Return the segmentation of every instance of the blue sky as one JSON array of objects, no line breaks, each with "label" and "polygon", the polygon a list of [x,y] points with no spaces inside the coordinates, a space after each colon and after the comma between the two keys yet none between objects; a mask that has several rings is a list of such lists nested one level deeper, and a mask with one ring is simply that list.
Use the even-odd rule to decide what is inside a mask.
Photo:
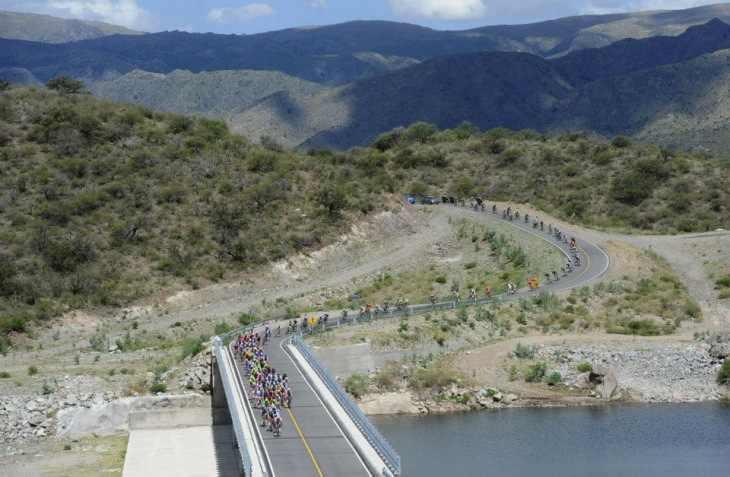
[{"label": "blue sky", "polygon": [[411,23],[441,30],[460,30],[488,25],[529,23],[575,15],[615,13],[648,10],[675,10],[716,3],[692,0],[425,0],[0,0],[0,10],[46,14],[66,18],[97,20],[149,32],[172,30],[199,32],[249,34],[302,26],[335,24],[353,20],[384,20]]}]

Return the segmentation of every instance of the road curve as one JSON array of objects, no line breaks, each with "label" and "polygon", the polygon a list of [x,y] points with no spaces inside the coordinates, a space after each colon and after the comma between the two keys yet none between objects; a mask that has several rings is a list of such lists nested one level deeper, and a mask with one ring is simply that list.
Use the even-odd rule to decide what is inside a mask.
[{"label": "road curve", "polygon": [[[567,237],[574,237],[583,263],[575,267],[571,273],[550,284],[544,283],[544,275],[536,277],[540,283],[540,290],[563,291],[582,286],[599,277],[607,270],[610,262],[608,254],[597,245],[573,233],[569,230],[562,230]],[[572,255],[569,244],[562,241],[557,240],[553,234],[548,232],[548,225],[544,225],[544,229],[534,228],[531,220],[526,224],[522,219],[510,221],[502,218],[501,211],[497,210],[497,213],[476,211],[473,213],[487,221],[500,221],[539,238],[549,243],[566,256],[566,262]],[[539,291],[523,290],[514,295],[521,296],[539,293]],[[552,271],[547,269],[543,273]],[[508,295],[501,298],[508,299]]]},{"label": "road curve", "polygon": [[[274,437],[268,432],[262,431],[265,445],[273,466],[275,475],[285,475],[321,477],[325,475],[370,475],[364,463],[317,394],[284,348],[284,343],[289,337],[283,334],[279,337],[274,337],[265,347],[269,362],[280,373],[285,373],[288,377],[294,398],[291,408],[282,413],[285,423],[281,437]],[[500,299],[509,300],[537,294],[545,290],[557,292],[585,285],[603,274],[609,266],[609,258],[605,251],[596,245],[566,230],[567,237],[575,237],[582,262],[581,266],[575,266],[571,273],[550,284],[543,283],[542,277],[535,277],[542,282],[538,290],[524,288],[513,294],[506,294],[475,300],[469,303],[482,303]],[[540,230],[523,221],[510,221],[502,219],[501,213],[475,211],[474,214],[484,221],[502,221],[522,231],[533,235],[549,243],[569,260],[572,255],[569,244],[558,240],[545,229]],[[451,308],[456,305],[452,302],[441,302],[434,305],[415,305],[408,308],[411,313],[434,308]],[[263,326],[277,320],[273,319],[253,324],[261,331]],[[333,317],[326,326],[339,326],[343,322]],[[391,310],[380,317],[394,316],[401,313]],[[243,367],[238,363],[238,371],[243,375]],[[347,319],[348,324],[360,319]]]}]

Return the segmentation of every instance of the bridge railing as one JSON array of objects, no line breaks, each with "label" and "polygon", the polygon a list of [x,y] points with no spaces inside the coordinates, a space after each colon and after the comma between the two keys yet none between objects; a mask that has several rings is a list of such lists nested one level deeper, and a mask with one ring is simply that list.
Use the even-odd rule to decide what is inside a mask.
[{"label": "bridge railing", "polygon": [[[243,468],[243,474],[247,477],[265,477],[271,474],[271,466],[268,456],[262,448],[261,439],[246,393],[245,388],[237,372],[233,371],[235,364],[228,349],[224,346],[220,337],[214,337],[212,341],[220,373],[221,380],[226,397],[238,448],[241,464]],[[244,429],[244,424],[247,424],[247,429]]]},{"label": "bridge railing", "polygon": [[309,347],[301,338],[299,334],[292,336],[292,341],[305,359],[335,397],[340,405],[387,465],[392,473],[396,475],[401,475],[401,460],[400,456],[352,400],[349,395],[340,385],[329,372],[324,365]]}]

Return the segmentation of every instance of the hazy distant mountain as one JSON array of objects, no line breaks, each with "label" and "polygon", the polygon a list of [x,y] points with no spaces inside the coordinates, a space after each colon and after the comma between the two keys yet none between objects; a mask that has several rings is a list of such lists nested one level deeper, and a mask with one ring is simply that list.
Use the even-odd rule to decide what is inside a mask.
[{"label": "hazy distant mountain", "polygon": [[179,70],[166,75],[135,70],[114,80],[94,83],[88,87],[95,96],[128,102],[142,103],[158,110],[190,114],[206,113],[206,115],[222,119],[228,119],[253,106],[263,98],[283,90],[310,95],[318,93],[327,88],[319,84],[271,71],[218,71],[195,74]]},{"label": "hazy distant mountain", "polygon": [[555,57],[577,49],[603,46],[625,38],[643,38],[660,34],[679,35],[689,26],[705,23],[715,17],[730,23],[730,4],[720,4],[684,10],[573,17],[526,25],[492,26],[463,31],[438,31],[408,24],[378,21],[358,21],[319,27],[295,28],[252,35],[195,34],[175,31],[142,35],[115,35],[57,45],[11,41],[0,42],[0,67],[25,68],[41,83],[60,74],[97,81],[106,78],[114,78],[134,70],[165,74],[179,69],[193,72],[227,70],[259,70],[276,71],[326,85],[338,85],[392,71],[426,60],[452,54],[491,51],[531,53],[543,57]]},{"label": "hazy distant mountain", "polygon": [[114,34],[129,35],[139,35],[144,33],[123,27],[96,21],[89,21],[59,18],[51,16],[27,13],[7,12],[0,11],[0,38],[14,39],[47,43],[62,43],[88,39],[92,39]]},{"label": "hazy distant mountain", "polygon": [[320,27],[297,28],[246,36],[173,32],[139,35],[116,35],[60,44],[0,39],[0,75],[19,83],[42,83],[58,74],[84,79],[94,95],[140,103],[168,111],[198,114],[227,119],[232,129],[255,139],[264,134],[276,137],[286,146],[343,148],[369,144],[381,132],[423,120],[448,129],[467,119],[483,129],[500,126],[516,129],[529,128],[547,132],[574,129],[610,136],[617,134],[636,135],[681,148],[730,146],[722,131],[728,129],[726,79],[722,51],[729,48],[730,3],[684,10],[573,17],[527,25],[493,26],[464,31],[438,31],[402,23],[363,21]]},{"label": "hazy distant mountain", "polygon": [[[336,95],[328,95],[328,108],[352,111],[346,122],[339,126],[332,124],[303,142],[302,146],[339,148],[370,144],[379,133],[424,120],[443,128],[453,128],[465,119],[484,129],[500,126],[515,129],[529,128],[544,131],[580,130],[610,136],[620,134],[652,138],[662,143],[682,147],[679,137],[694,139],[685,146],[728,147],[730,121],[723,107],[728,105],[727,51],[730,47],[730,26],[720,21],[712,21],[705,25],[693,27],[679,37],[660,37],[643,40],[625,40],[591,52],[579,51],[554,60],[547,60],[532,55],[497,52],[456,55],[432,60],[382,76],[360,81],[339,89]],[[287,129],[288,125],[272,124],[272,117],[286,124],[287,116],[278,105],[265,108],[270,98],[242,116],[241,122],[253,122],[252,114],[269,116],[269,127]],[[296,103],[299,107],[322,108],[323,101],[312,99]],[[298,114],[311,115],[309,110]]]}]

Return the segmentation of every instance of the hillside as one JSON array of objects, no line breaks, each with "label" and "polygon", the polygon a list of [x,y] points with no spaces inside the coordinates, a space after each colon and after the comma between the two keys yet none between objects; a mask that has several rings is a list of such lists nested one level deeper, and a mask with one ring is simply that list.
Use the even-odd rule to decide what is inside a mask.
[{"label": "hillside", "polygon": [[45,43],[63,43],[96,38],[111,35],[140,35],[144,33],[123,27],[97,21],[66,19],[45,15],[27,13],[9,12],[0,11],[0,38],[30,41]]},{"label": "hillside", "polygon": [[258,266],[317,249],[331,242],[354,222],[402,201],[398,193],[469,196],[531,204],[564,219],[593,226],[661,231],[705,231],[727,226],[729,161],[650,147],[634,147],[628,138],[616,137],[610,144],[572,133],[556,141],[529,131],[514,132],[499,128],[483,133],[469,123],[441,132],[424,122],[380,135],[370,149],[355,148],[342,153],[312,150],[305,154],[286,151],[270,137],[263,138],[261,147],[229,132],[224,122],[162,113],[141,106],[115,103],[87,96],[25,87],[9,87],[0,93],[0,158],[0,220],[3,239],[0,254],[0,330],[4,338],[27,327],[33,320],[45,321],[67,309],[123,306],[159,294],[235,279]]},{"label": "hillside", "polygon": [[551,134],[578,130],[603,137],[628,135],[660,145],[685,150],[705,149],[724,156],[729,147],[724,88],[726,77],[721,52],[730,46],[727,39],[730,5],[720,4],[684,10],[572,17],[527,25],[492,26],[463,31],[437,31],[402,23],[363,21],[318,27],[296,28],[253,35],[196,34],[176,31],[142,35],[116,35],[59,44],[0,39],[0,76],[19,84],[41,84],[58,75],[81,78],[96,96],[138,103],[166,111],[225,120],[231,130],[255,141],[269,135],[288,148],[328,148],[343,150],[353,146],[368,146],[380,132],[422,121],[449,129],[466,120],[485,130],[493,127],[528,128]]},{"label": "hillside", "polygon": [[266,148],[249,144],[244,138],[232,135],[223,122],[165,114],[138,105],[122,105],[83,95],[65,94],[34,88],[8,88],[0,94],[1,133],[0,218],[3,239],[0,248],[0,310],[2,335],[23,330],[30,319],[46,319],[70,307],[117,306],[139,300],[161,290],[201,286],[282,257],[321,246],[347,222],[345,218],[383,207],[385,187],[393,187],[357,170],[345,170],[333,162],[333,156],[305,156],[283,151],[272,139],[264,141]]},{"label": "hillside", "polygon": [[324,90],[323,86],[278,72],[268,71],[249,71],[245,70],[204,72],[197,74],[179,70],[166,74],[156,74],[135,70],[111,81],[97,82],[91,84],[88,89],[96,96],[118,101],[140,103],[161,111],[175,112],[183,114],[198,114],[204,112],[206,116],[218,119],[230,120],[256,104],[263,98],[282,91],[288,91],[294,94],[314,95]]},{"label": "hillside", "polygon": [[[513,129],[529,128],[551,133],[579,130],[605,137],[624,135],[655,138],[662,145],[683,149],[706,148],[718,154],[726,154],[730,145],[724,131],[728,126],[725,113],[719,110],[724,102],[707,99],[725,97],[726,68],[723,63],[723,51],[730,47],[730,25],[713,20],[705,25],[693,27],[678,37],[657,37],[644,40],[624,40],[600,49],[578,51],[553,60],[546,60],[532,55],[494,52],[457,55],[430,60],[389,74],[356,82],[340,89],[328,97],[328,108],[347,107],[351,112],[346,124],[332,124],[302,143],[302,147],[327,147],[336,148],[367,145],[382,131],[421,121],[429,122],[441,128],[451,128],[466,120],[483,129],[501,126]],[[256,114],[266,114],[260,104],[255,111],[246,112],[241,118],[241,122],[252,122]],[[287,116],[279,114],[273,128],[286,128]],[[299,102],[320,109],[324,102],[315,100]],[[682,143],[680,137],[692,138],[690,142]],[[677,123],[672,117],[682,118]]]},{"label": "hillside", "polygon": [[[0,42],[0,68],[19,68],[27,70],[39,83],[61,74],[96,81],[137,70],[166,74],[178,69],[193,72],[227,70],[256,70],[279,71],[287,75],[330,86],[339,85],[395,70],[413,63],[453,54],[488,51],[500,51],[530,53],[544,57],[559,56],[578,49],[605,46],[616,41],[629,38],[639,39],[659,35],[679,35],[691,26],[705,23],[715,18],[730,22],[730,4],[719,4],[684,10],[573,17],[525,25],[491,26],[462,31],[438,31],[409,24],[378,21],[358,21],[319,27],[295,28],[252,35],[196,34],[176,31],[139,35],[113,35],[58,45],[12,41]],[[26,39],[38,41],[31,32]],[[0,38],[15,38],[1,33]]]}]

